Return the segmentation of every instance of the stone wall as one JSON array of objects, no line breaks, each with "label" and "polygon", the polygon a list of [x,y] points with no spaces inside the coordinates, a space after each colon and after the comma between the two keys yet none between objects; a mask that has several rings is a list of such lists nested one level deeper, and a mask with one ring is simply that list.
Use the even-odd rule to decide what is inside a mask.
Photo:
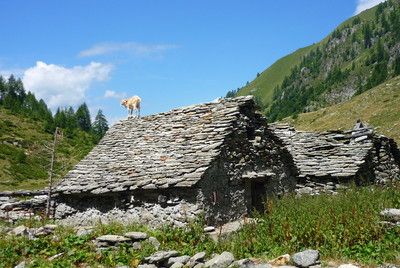
[{"label": "stone wall", "polygon": [[254,208],[252,202],[251,182],[258,181],[264,184],[266,198],[276,195],[281,195],[294,190],[296,182],[295,177],[297,173],[290,154],[280,142],[278,138],[266,127],[266,122],[264,117],[257,113],[249,107],[243,107],[241,112],[241,116],[234,124],[235,131],[226,137],[221,153],[210,169],[208,169],[203,179],[199,184],[200,194],[199,199],[205,213],[206,219],[209,224],[220,224],[246,216],[251,214]]},{"label": "stone wall", "polygon": [[93,196],[75,196],[71,195],[59,197],[55,215],[56,219],[60,220],[63,224],[72,225],[90,225],[100,222],[104,223],[109,222],[120,222],[125,224],[138,222],[152,226],[157,226],[167,222],[178,226],[182,226],[189,221],[194,220],[203,213],[197,203],[197,192],[193,189],[172,189],[170,190],[159,191],[143,190],[140,192],[131,192],[109,195]]}]

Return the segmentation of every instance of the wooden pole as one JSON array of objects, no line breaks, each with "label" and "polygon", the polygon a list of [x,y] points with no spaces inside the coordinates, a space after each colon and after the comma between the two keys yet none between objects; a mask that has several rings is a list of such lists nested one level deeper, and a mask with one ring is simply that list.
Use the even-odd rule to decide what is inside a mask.
[{"label": "wooden pole", "polygon": [[54,138],[51,156],[51,160],[50,167],[48,183],[48,194],[46,211],[46,215],[48,218],[50,217],[51,205],[52,190],[53,180],[53,173],[55,158],[56,147],[57,143],[57,139],[59,131],[59,129],[57,126],[54,134]]}]

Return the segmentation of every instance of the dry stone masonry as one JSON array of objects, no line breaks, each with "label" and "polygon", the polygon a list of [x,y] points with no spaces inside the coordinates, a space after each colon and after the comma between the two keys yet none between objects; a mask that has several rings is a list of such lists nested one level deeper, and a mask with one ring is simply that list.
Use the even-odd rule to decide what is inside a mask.
[{"label": "dry stone masonry", "polygon": [[129,118],[114,125],[100,142],[56,187],[57,197],[54,216],[65,224],[86,225],[96,222],[119,221],[128,223],[133,221],[155,225],[167,222],[181,227],[202,214],[210,225],[221,224],[250,215],[255,210],[263,210],[266,198],[295,191],[299,194],[318,194],[322,192],[335,192],[350,182],[362,185],[374,183],[382,184],[399,179],[400,153],[393,139],[374,134],[372,129],[364,127],[359,123],[354,130],[345,132],[335,131],[321,133],[299,132],[286,125],[269,125],[257,108],[251,96],[231,99],[224,99],[205,104],[195,105],[137,119]]},{"label": "dry stone masonry", "polygon": [[269,126],[284,142],[285,146],[290,152],[292,156],[299,173],[297,180],[296,191],[299,194],[318,194],[323,192],[334,193],[339,189],[344,187],[348,182],[352,182],[358,185],[379,184],[387,184],[400,179],[400,153],[394,140],[381,135],[376,135],[372,129],[361,125],[358,123],[354,129],[349,131],[331,131],[319,133],[313,132],[296,131],[292,126],[281,124],[274,124]]}]

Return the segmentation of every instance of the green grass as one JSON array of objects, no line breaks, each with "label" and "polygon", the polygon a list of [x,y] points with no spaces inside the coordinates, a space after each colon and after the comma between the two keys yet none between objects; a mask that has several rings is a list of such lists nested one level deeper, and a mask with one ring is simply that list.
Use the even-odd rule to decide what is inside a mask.
[{"label": "green grass", "polygon": [[[274,91],[275,87],[281,85],[286,76],[290,75],[292,68],[300,64],[303,57],[313,50],[324,47],[322,46],[327,43],[331,34],[330,34],[319,42],[303,48],[301,48],[290,54],[278,60],[261,73],[259,77],[256,78],[247,85],[242,88],[238,93],[239,96],[248,95],[253,95],[259,97],[267,110],[272,103]],[[363,21],[373,21],[376,7],[363,12],[358,15],[348,19],[337,27],[337,29],[341,29],[348,25],[350,25],[357,16]]]},{"label": "green grass", "polygon": [[313,131],[321,131],[337,129],[347,130],[353,127],[357,119],[360,119],[375,127],[376,131],[389,137],[393,138],[400,144],[400,75],[370,90],[352,98],[351,100],[343,103],[318,110],[314,112],[299,114],[296,119],[290,118],[283,119],[283,122],[290,123],[300,130]]},{"label": "green grass", "polygon": [[[44,129],[43,122],[30,119],[20,115],[13,114],[8,110],[0,108],[0,191],[9,190],[24,189],[28,190],[33,189],[40,189],[46,186],[50,159],[50,151],[48,148],[52,145],[53,136],[42,129]],[[94,144],[93,139],[86,132],[77,131],[72,138],[64,137],[60,142],[57,150],[55,171],[57,179],[64,175],[68,170],[80,160],[93,148]]]},{"label": "green grass", "polygon": [[[55,235],[33,240],[21,237],[0,236],[0,267],[11,267],[24,260],[32,267],[96,267],[102,265],[108,267],[119,265],[129,265],[134,268],[147,256],[157,250],[145,242],[141,250],[134,250],[127,245],[122,245],[118,249],[97,252],[91,241],[98,236],[105,234],[122,234],[127,231],[145,231],[159,240],[163,250],[173,249],[182,254],[192,255],[201,251],[206,251],[208,256],[225,251],[231,251],[237,259],[248,257],[254,257],[265,260],[287,253],[291,254],[309,248],[320,250],[323,264],[333,260],[337,263],[352,262],[364,265],[376,265],[385,262],[399,264],[400,244],[400,229],[385,229],[379,222],[379,212],[385,207],[400,207],[400,189],[398,185],[391,188],[373,188],[351,189],[337,195],[306,196],[299,198],[288,196],[278,200],[268,200],[265,214],[257,216],[257,223],[249,223],[236,233],[215,242],[203,233],[202,221],[195,222],[186,228],[175,228],[166,226],[159,229],[149,229],[144,226],[136,225],[124,226],[119,224],[97,225],[93,234],[77,238],[72,229],[60,227]],[[49,262],[48,258],[62,252],[64,256]],[[25,221],[26,226],[37,226],[39,222]]]}]

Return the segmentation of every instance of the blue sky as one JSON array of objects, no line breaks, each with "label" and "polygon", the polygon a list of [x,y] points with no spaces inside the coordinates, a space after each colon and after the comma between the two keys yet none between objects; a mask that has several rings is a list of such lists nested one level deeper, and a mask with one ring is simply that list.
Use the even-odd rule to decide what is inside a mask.
[{"label": "blue sky", "polygon": [[143,114],[151,114],[182,106],[213,100],[225,95],[227,91],[240,87],[279,58],[297,49],[319,41],[343,21],[357,13],[378,3],[383,0],[249,0],[214,0],[192,1],[184,0],[156,1],[152,0],[134,1],[33,1],[15,0],[0,2],[1,17],[0,24],[0,73],[4,76],[14,73],[23,79],[26,88],[45,100],[53,110],[58,106],[77,105],[86,100],[93,116],[98,109],[102,109],[111,123],[126,116],[126,112],[119,104],[121,97],[139,95],[143,100],[142,109]]}]

